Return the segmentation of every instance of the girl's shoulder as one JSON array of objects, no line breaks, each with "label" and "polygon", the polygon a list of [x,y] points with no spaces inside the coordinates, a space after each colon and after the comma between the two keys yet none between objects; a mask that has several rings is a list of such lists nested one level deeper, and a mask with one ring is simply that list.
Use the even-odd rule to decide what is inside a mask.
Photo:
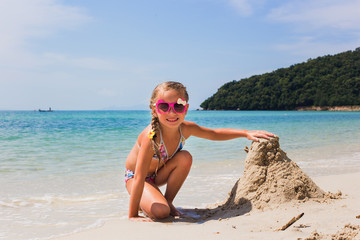
[{"label": "girl's shoulder", "polygon": [[183,121],[181,125],[182,128],[188,128],[192,127],[197,126],[197,124],[191,121]]},{"label": "girl's shoulder", "polygon": [[146,127],[138,136],[136,144],[138,148],[138,154],[141,154],[142,157],[146,157],[141,159],[149,159],[145,156],[148,156],[150,160],[152,158],[149,156],[153,156],[154,152],[152,146],[152,142],[151,144],[152,139],[150,138],[149,133],[151,129],[151,127],[150,125]]},{"label": "girl's shoulder", "polygon": [[199,127],[196,123],[189,121],[183,121],[183,123],[181,125],[181,129],[182,133],[186,139],[191,136],[195,128]]},{"label": "girl's shoulder", "polygon": [[138,146],[140,146],[144,144],[145,143],[149,143],[151,141],[149,135],[148,135],[151,129],[151,125],[149,125],[138,135],[137,142]]}]

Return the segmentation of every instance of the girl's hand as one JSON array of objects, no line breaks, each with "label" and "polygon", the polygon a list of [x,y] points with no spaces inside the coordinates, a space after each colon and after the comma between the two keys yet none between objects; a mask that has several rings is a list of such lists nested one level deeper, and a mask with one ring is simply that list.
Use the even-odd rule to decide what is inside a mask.
[{"label": "girl's hand", "polygon": [[247,139],[258,142],[260,137],[261,138],[269,139],[269,138],[274,136],[274,134],[270,133],[270,132],[258,130],[253,130],[255,131],[248,131],[247,134]]},{"label": "girl's hand", "polygon": [[153,221],[152,219],[138,216],[134,217],[129,218],[130,221],[137,222],[153,222]]}]

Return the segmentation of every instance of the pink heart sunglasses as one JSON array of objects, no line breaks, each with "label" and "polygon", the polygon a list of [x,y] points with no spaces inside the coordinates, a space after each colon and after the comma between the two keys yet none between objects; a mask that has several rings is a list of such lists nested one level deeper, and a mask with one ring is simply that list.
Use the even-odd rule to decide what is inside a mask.
[{"label": "pink heart sunglasses", "polygon": [[169,112],[172,107],[173,111],[180,114],[180,113],[184,113],[186,109],[186,100],[179,98],[176,103],[170,103],[163,101],[165,100],[160,99],[157,101],[156,106],[158,113],[162,114],[167,113]]}]

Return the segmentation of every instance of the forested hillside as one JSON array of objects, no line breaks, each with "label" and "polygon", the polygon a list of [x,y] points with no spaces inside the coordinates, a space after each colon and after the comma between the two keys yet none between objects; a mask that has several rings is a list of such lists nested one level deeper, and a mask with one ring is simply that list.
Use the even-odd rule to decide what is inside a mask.
[{"label": "forested hillside", "polygon": [[234,81],[224,84],[215,94],[204,101],[200,106],[206,110],[292,110],[300,107],[319,106],[341,106],[360,105],[360,47],[353,51],[349,51],[334,55],[328,55],[314,59],[310,59],[306,62],[293,65],[287,68],[282,68],[272,72],[253,76],[238,81]]}]

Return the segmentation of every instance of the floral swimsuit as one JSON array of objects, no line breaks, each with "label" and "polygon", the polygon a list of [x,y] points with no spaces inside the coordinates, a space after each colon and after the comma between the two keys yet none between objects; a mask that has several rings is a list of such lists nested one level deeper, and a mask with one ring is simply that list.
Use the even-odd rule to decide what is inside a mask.
[{"label": "floral swimsuit", "polygon": [[[182,149],[185,144],[185,138],[182,133],[181,128],[179,128],[180,136],[180,138],[178,146],[176,150],[173,154],[169,157],[165,144],[163,141],[161,130],[160,131],[160,145],[159,150],[161,158],[161,160],[165,163],[173,157],[174,157],[174,155]],[[134,171],[127,169],[126,168],[125,175],[125,183],[129,180],[133,178],[134,178],[135,174]],[[145,181],[151,182],[153,183],[155,182],[156,172],[149,174],[146,177]],[[153,159],[159,160],[156,154],[154,154]],[[137,144],[139,148],[141,147],[139,146],[141,145]]]}]

